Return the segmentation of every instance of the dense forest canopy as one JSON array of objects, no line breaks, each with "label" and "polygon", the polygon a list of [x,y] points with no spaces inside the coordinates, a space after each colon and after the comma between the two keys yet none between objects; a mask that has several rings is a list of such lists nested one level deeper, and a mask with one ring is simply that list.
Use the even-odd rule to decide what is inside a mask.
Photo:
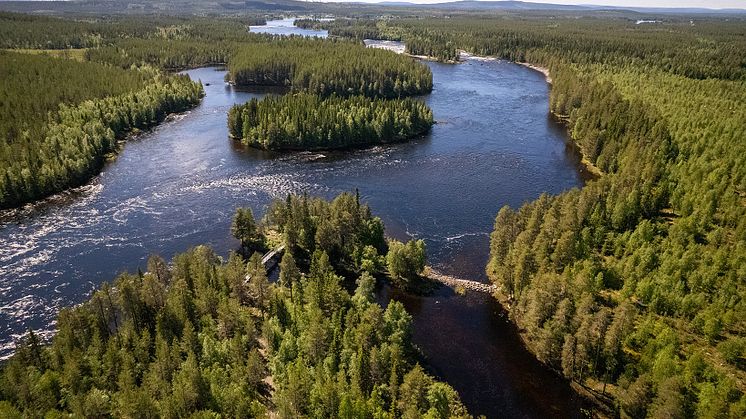
[{"label": "dense forest canopy", "polygon": [[692,78],[715,78],[737,80],[746,80],[746,66],[743,57],[746,41],[743,37],[744,21],[740,19],[701,19],[691,20],[667,17],[658,24],[638,25],[632,17],[611,18],[564,16],[550,18],[525,16],[520,19],[454,16],[448,19],[393,19],[376,21],[361,19],[344,19],[339,22],[333,21],[303,20],[301,24],[308,27],[322,27],[330,30],[330,35],[358,39],[357,33],[369,32],[370,38],[405,41],[407,53],[429,56],[445,61],[457,61],[460,49],[484,56],[496,56],[516,61],[549,61],[559,58],[578,63],[599,63],[622,66],[633,64],[653,67]]},{"label": "dense forest canopy", "polygon": [[367,39],[381,39],[381,34],[378,28],[379,22],[373,19],[355,19],[337,18],[333,20],[325,20],[309,19],[295,19],[294,25],[302,28],[319,30],[324,29],[328,31],[329,36],[343,37],[360,40]]},{"label": "dense forest canopy", "polygon": [[199,66],[229,63],[232,81],[240,85],[280,85],[323,95],[335,94],[340,95],[360,94],[370,96],[391,98],[429,93],[432,88],[432,76],[428,67],[405,57],[400,57],[386,51],[366,49],[357,42],[281,37],[248,32],[248,25],[264,23],[264,17],[230,17],[215,18],[148,16],[139,18],[117,17],[95,20],[76,20],[29,16],[10,13],[0,13],[0,47],[18,49],[86,49],[87,60],[116,65],[125,68],[146,64],[169,70],[178,70]]},{"label": "dense forest canopy", "polygon": [[43,16],[0,12],[0,48],[55,49],[78,48],[91,48],[111,45],[124,39],[183,40],[239,41],[244,39],[249,25],[265,24],[264,18],[248,16],[237,18],[211,18],[164,16],[114,17],[65,19]]},{"label": "dense forest canopy", "polygon": [[[378,38],[405,40],[408,53],[427,55],[446,61],[459,59],[459,50],[549,67],[553,83],[550,106],[553,113],[566,121],[586,160],[603,175],[582,188],[551,197],[544,196],[517,209],[503,208],[497,216],[491,242],[491,256],[487,271],[493,282],[500,287],[499,298],[511,307],[511,316],[524,331],[526,343],[539,359],[607,400],[615,413],[635,417],[742,417],[746,415],[746,218],[746,39],[742,38],[746,25],[742,20],[667,18],[656,24],[636,25],[633,19],[583,19],[527,17],[522,19],[459,17],[448,19],[393,19],[375,22]],[[321,26],[348,38],[373,28],[369,21],[348,21],[338,24],[316,21],[303,24]]]},{"label": "dense forest canopy", "polygon": [[3,80],[0,90],[0,134],[0,208],[16,206],[84,183],[100,169],[106,154],[115,150],[117,139],[134,128],[146,128],[162,120],[168,113],[182,111],[196,104],[202,96],[202,87],[185,77],[168,77],[153,70],[127,71],[104,65],[39,55],[22,54],[0,51],[0,74]]},{"label": "dense forest canopy", "polygon": [[128,69],[133,66],[149,65],[168,70],[178,70],[203,65],[225,63],[236,50],[239,43],[268,41],[268,37],[249,33],[248,25],[264,24],[264,18],[250,16],[213,18],[167,16],[113,17],[65,19],[0,12],[0,47],[11,49],[80,49],[84,51],[87,60],[112,64]]},{"label": "dense forest canopy", "polygon": [[389,100],[371,99],[360,96],[345,98],[333,97],[324,99],[317,95],[301,93],[277,97],[269,96],[261,100],[253,99],[242,105],[236,105],[228,113],[228,123],[231,136],[248,145],[270,150],[291,149],[301,150],[347,148],[402,141],[425,134],[433,123],[432,111],[422,102],[410,98]]},{"label": "dense forest canopy", "polygon": [[[204,245],[174,257],[170,264],[158,257],[150,257],[145,273],[123,274],[111,285],[103,285],[86,303],[60,312],[57,334],[50,346],[45,347],[30,333],[12,358],[3,366],[0,378],[0,414],[3,418],[38,417],[70,413],[84,417],[263,417],[269,413],[284,418],[313,417],[368,418],[428,417],[433,418],[469,418],[455,390],[425,373],[417,363],[417,352],[411,342],[411,317],[397,301],[384,308],[374,302],[373,288],[376,282],[369,269],[360,269],[353,295],[346,291],[339,273],[359,246],[383,250],[383,226],[353,194],[343,194],[331,202],[295,196],[273,203],[267,227],[285,227],[286,234],[302,233],[295,241],[286,235],[287,249],[280,264],[280,281],[271,284],[257,252],[246,261],[234,252],[225,261]],[[336,235],[345,241],[337,246],[329,240]]]},{"label": "dense forest canopy", "polygon": [[371,208],[360,201],[359,195],[343,193],[330,202],[321,199],[304,196],[290,196],[284,201],[275,201],[269,208],[265,217],[265,224],[282,234],[283,241],[298,263],[308,262],[316,251],[322,251],[328,255],[335,268],[341,272],[353,272],[359,275],[364,271],[373,274],[380,270],[380,258],[384,256],[388,249],[384,236],[384,225],[380,218],[373,216]]},{"label": "dense forest canopy", "polygon": [[174,40],[166,41],[155,39],[132,38],[118,41],[114,44],[98,48],[85,50],[86,59],[90,61],[114,65],[125,69],[142,66],[153,66],[168,71],[176,71],[203,66],[216,65],[223,65],[228,62],[237,47],[237,43],[231,42],[192,40]]},{"label": "dense forest canopy", "polygon": [[60,104],[74,105],[89,99],[102,98],[111,95],[119,95],[141,89],[152,79],[152,72],[131,72],[112,67],[61,59],[7,52],[0,52],[0,73],[4,82],[0,87],[0,110],[3,116],[0,120],[0,131],[5,141],[12,144],[20,141],[21,133],[27,130],[33,136],[40,135],[41,123],[48,122],[50,111],[56,111]]},{"label": "dense forest canopy", "polygon": [[239,85],[280,85],[289,86],[298,91],[304,91],[325,96],[335,94],[339,96],[356,95],[390,98],[416,95],[428,93],[432,90],[432,75],[428,67],[407,57],[399,56],[389,51],[367,48],[357,43],[341,42],[294,37],[275,41],[271,46],[260,46],[256,48],[242,48],[230,60],[229,67],[231,80]]}]

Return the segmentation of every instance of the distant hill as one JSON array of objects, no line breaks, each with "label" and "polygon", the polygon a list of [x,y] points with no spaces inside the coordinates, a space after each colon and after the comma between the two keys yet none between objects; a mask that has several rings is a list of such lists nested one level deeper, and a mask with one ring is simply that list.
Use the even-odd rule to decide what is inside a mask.
[{"label": "distant hill", "polygon": [[491,0],[483,1],[469,0],[446,2],[431,4],[421,4],[405,1],[384,1],[376,3],[360,2],[330,3],[311,1],[283,0],[217,0],[213,1],[193,0],[81,0],[59,1],[34,1],[0,0],[0,10],[31,13],[63,14],[68,13],[101,13],[112,14],[123,13],[127,14],[158,13],[183,14],[202,13],[235,13],[240,11],[280,13],[302,13],[361,14],[372,16],[382,13],[409,13],[413,9],[443,13],[451,11],[460,11],[465,13],[496,12],[570,12],[587,13],[604,12],[653,14],[706,15],[733,15],[746,17],[746,9],[671,8],[647,7],[632,7],[589,5],[568,5],[530,2],[514,0],[497,1]]},{"label": "distant hill", "polygon": [[671,14],[746,14],[746,8],[740,9],[682,8],[676,7],[671,8],[657,7],[632,7],[595,5],[591,4],[585,5],[568,5],[545,3],[538,3],[513,0],[493,1],[461,0],[457,1],[429,4],[419,4],[411,2],[383,1],[375,3],[382,6],[403,7],[414,7],[426,9],[451,10],[461,10],[465,11],[478,10],[497,10],[516,11],[527,10],[586,11],[611,10],[618,11],[633,11],[642,13]]},{"label": "distant hill", "polygon": [[535,3],[511,0],[499,1],[486,1],[465,0],[430,4],[420,4],[409,2],[380,2],[376,4],[387,6],[416,7],[431,9],[458,10],[563,10],[593,10],[598,8],[598,6],[565,5],[544,3]]}]

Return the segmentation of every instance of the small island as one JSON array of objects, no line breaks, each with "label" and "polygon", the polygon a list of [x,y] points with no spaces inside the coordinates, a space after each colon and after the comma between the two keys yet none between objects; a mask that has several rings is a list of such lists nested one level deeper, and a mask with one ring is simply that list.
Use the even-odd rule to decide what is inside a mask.
[{"label": "small island", "polygon": [[296,92],[314,93],[326,97],[334,95],[347,97],[361,95],[367,97],[393,99],[427,94],[432,91],[432,74],[428,66],[422,63],[388,51],[366,47],[360,43],[338,40],[307,39],[294,37],[289,39],[260,38],[251,43],[245,43],[231,56],[228,64],[229,74],[226,80],[238,86],[285,86]]},{"label": "small island", "polygon": [[388,100],[374,99],[358,96],[343,98],[333,96],[326,99],[314,94],[300,93],[276,97],[267,97],[262,100],[253,99],[242,105],[233,106],[228,115],[228,124],[231,137],[247,145],[267,150],[315,150],[346,149],[386,143],[401,142],[427,134],[434,122],[431,109],[421,101],[409,98]]}]

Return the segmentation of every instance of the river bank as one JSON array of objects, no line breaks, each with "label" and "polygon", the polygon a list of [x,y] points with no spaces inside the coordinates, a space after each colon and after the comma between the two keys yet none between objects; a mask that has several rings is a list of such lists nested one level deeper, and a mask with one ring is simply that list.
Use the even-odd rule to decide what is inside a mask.
[{"label": "river bank", "polygon": [[[560,115],[550,110],[555,117],[567,127],[568,137],[572,138],[572,144],[581,157],[581,163],[584,167],[592,176],[597,178],[602,176],[603,172],[592,162],[586,157],[588,153],[585,153],[577,142],[572,136],[572,132],[569,125],[569,117],[564,115]],[[552,79],[549,68],[525,62],[514,62],[517,64],[526,67],[543,74],[547,83],[552,84]]]},{"label": "river bank", "polygon": [[518,64],[528,68],[532,69],[541,73],[545,76],[547,83],[552,84],[552,79],[548,68],[540,66],[525,62],[516,62],[516,64]]},{"label": "river bank", "polygon": [[[573,390],[578,395],[590,403],[595,407],[593,417],[604,419],[614,417],[614,410],[613,401],[609,396],[610,385],[605,393],[597,389],[599,383],[580,383],[574,380],[567,380]],[[522,345],[526,350],[535,355],[536,351],[528,337],[526,330],[519,327],[513,317],[513,300],[510,296],[505,294],[499,287],[494,286],[492,296],[507,312],[511,322],[515,326]],[[548,365],[541,363],[551,370],[559,377],[565,379],[561,371],[555,369]]]},{"label": "river bank", "polygon": [[[19,208],[52,196],[69,189],[85,185],[102,171],[106,163],[122,149],[122,142],[133,134],[156,127],[171,115],[180,113],[193,108],[200,102],[204,94],[202,85],[184,77],[171,77],[164,79],[156,75],[143,84],[138,90],[117,94],[108,89],[102,97],[86,100],[68,107],[61,103],[59,111],[49,111],[49,120],[34,121],[35,140],[15,150],[15,156],[4,153],[1,164],[7,165],[8,170],[0,183],[0,210]],[[55,152],[44,154],[34,150],[42,150],[52,148]]]}]

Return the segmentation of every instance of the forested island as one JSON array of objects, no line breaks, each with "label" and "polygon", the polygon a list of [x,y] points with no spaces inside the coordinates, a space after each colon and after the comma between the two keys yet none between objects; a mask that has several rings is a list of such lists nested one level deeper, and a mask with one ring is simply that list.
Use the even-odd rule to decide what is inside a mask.
[{"label": "forested island", "polygon": [[432,89],[432,75],[428,67],[407,57],[400,56],[387,51],[367,48],[357,43],[293,37],[289,39],[278,39],[268,44],[259,44],[254,47],[241,46],[230,60],[229,79],[238,86],[286,86],[296,93],[277,98],[269,97],[233,107],[229,113],[228,122],[231,137],[251,146],[269,150],[313,150],[349,148],[402,141],[421,136],[428,132],[433,122],[432,112],[423,102],[403,97],[429,93]]},{"label": "forested island", "polygon": [[360,96],[345,98],[333,97],[325,99],[312,94],[292,94],[279,97],[269,96],[261,100],[253,99],[245,104],[233,106],[228,115],[228,123],[231,136],[250,146],[271,150],[314,150],[347,148],[402,141],[426,134],[433,123],[432,111],[422,102],[408,98],[387,100],[371,99]]},{"label": "forested island", "polygon": [[[357,18],[336,18],[332,20],[322,20],[306,18],[295,19],[294,25],[302,28],[315,29],[323,29],[328,31],[329,35],[359,40],[370,39],[382,39],[381,33],[379,29],[379,21],[373,19]],[[393,40],[400,40],[398,39],[392,39],[389,35],[388,39]]]},{"label": "forested island", "polygon": [[[261,417],[272,414],[284,418],[311,417],[403,417],[470,418],[452,387],[429,376],[417,362],[417,351],[411,342],[411,318],[400,303],[391,301],[385,309],[374,302],[375,277],[382,273],[378,253],[386,251],[382,222],[353,194],[342,194],[331,202],[292,195],[271,205],[266,224],[256,225],[250,210],[237,212],[233,232],[245,245],[260,246],[270,240],[261,233],[269,229],[283,231],[284,250],[278,282],[270,282],[259,252],[247,260],[233,252],[225,261],[209,248],[201,245],[174,257],[170,264],[155,255],[148,260],[146,272],[120,275],[111,285],[104,284],[85,304],[63,310],[58,317],[58,331],[50,346],[45,346],[30,332],[0,374],[0,415],[4,418],[53,417],[69,413],[84,417]],[[397,266],[406,265],[406,252],[399,252],[388,259],[401,259]],[[352,295],[344,288],[354,277],[357,285]]]},{"label": "forested island", "polygon": [[269,45],[259,45],[253,48],[241,47],[229,63],[230,80],[239,85],[273,85],[288,86],[297,91],[302,91],[327,96],[334,94],[338,96],[361,95],[371,97],[394,98],[424,94],[432,91],[432,75],[428,67],[407,57],[399,56],[388,51],[366,48],[362,44],[350,42],[296,38],[278,40]]}]

